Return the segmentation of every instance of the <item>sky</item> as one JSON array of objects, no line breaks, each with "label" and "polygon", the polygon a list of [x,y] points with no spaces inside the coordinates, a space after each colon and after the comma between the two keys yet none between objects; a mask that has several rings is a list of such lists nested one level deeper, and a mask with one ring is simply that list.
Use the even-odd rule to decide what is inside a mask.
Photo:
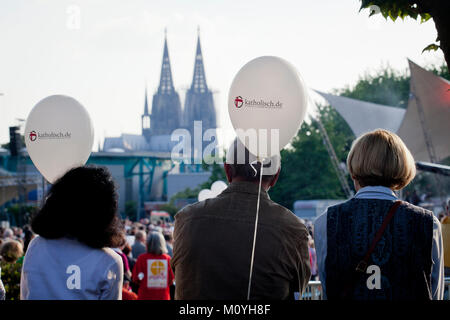
[{"label": "sky", "polygon": [[118,136],[122,133],[140,133],[144,101],[144,89],[148,86],[149,102],[159,83],[165,27],[167,34],[174,84],[183,102],[186,91],[192,81],[197,32],[199,26],[208,87],[213,90],[219,126],[229,132],[232,127],[227,112],[227,94],[234,76],[245,63],[259,56],[274,55],[290,61],[298,70],[309,88],[326,92],[355,83],[363,73],[372,72],[387,64],[397,69],[407,70],[407,57],[422,66],[443,62],[443,55],[440,51],[422,53],[422,49],[436,39],[437,34],[432,20],[422,24],[412,19],[400,20],[395,23],[378,15],[369,18],[369,10],[359,11],[360,0],[277,0],[222,0],[159,1],[139,0],[86,0],[82,1],[50,0],[1,0],[0,5],[0,94],[0,143],[9,142],[8,127],[19,123],[41,99],[54,94],[65,94],[73,97],[86,107],[93,121],[95,133],[94,151],[105,136]]}]

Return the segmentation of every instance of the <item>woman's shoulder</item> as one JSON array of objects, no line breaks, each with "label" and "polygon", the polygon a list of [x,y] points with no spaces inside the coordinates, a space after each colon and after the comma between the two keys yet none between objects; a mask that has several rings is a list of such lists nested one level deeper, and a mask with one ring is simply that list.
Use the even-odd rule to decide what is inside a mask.
[{"label": "woman's shoulder", "polygon": [[429,210],[419,206],[417,206],[405,201],[402,201],[402,204],[401,208],[403,208],[403,209],[416,214],[429,217],[429,218],[433,218],[434,216],[433,212]]},{"label": "woman's shoulder", "polygon": [[150,260],[166,260],[170,261],[171,257],[170,256],[166,254],[162,254],[158,255],[146,252],[144,253],[139,255],[136,261],[136,264],[144,264],[148,263],[145,261]]},{"label": "woman's shoulder", "polygon": [[171,260],[171,259],[170,255],[166,254],[162,254],[162,257],[167,260]]},{"label": "woman's shoulder", "polygon": [[164,253],[159,255],[148,253],[143,253],[145,254],[141,254],[138,258],[138,260],[155,259],[160,259],[171,260],[171,259],[170,255]]},{"label": "woman's shoulder", "polygon": [[[327,208],[327,212],[332,212],[344,214],[349,211],[354,211],[357,209],[366,208],[372,206],[376,203],[382,208],[390,208],[395,201],[396,200],[380,199],[372,199],[356,198],[352,198],[346,201]],[[433,219],[434,215],[432,211],[426,209],[412,204],[406,201],[402,200],[398,211],[408,212],[408,214],[413,214],[424,217],[428,219]]]},{"label": "woman's shoulder", "polygon": [[123,265],[123,261],[121,256],[111,248],[102,248],[104,249],[100,249],[105,260],[110,263],[112,264]]},{"label": "woman's shoulder", "polygon": [[327,207],[326,211],[324,212],[327,212],[339,209],[346,209],[351,207],[355,205],[358,201],[359,200],[366,200],[368,199],[363,199],[351,198],[347,200],[341,202]]},{"label": "woman's shoulder", "polygon": [[136,261],[139,261],[151,258],[151,254],[150,254],[146,252],[145,252],[141,254],[137,257]]}]

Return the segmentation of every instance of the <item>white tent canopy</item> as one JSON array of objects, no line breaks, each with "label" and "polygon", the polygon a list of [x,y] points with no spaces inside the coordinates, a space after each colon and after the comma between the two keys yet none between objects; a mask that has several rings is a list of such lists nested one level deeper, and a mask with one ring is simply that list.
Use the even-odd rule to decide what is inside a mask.
[{"label": "white tent canopy", "polygon": [[372,103],[345,97],[328,94],[317,91],[315,91],[326,99],[338,112],[348,124],[355,135],[357,137],[365,133],[379,128],[388,130],[396,133],[400,126],[406,111],[405,109],[389,106]]},{"label": "white tent canopy", "polygon": [[346,121],[357,137],[366,132],[379,128],[389,130],[398,134],[403,140],[413,155],[416,161],[438,162],[450,156],[450,82],[426,70],[409,60],[409,65],[411,73],[410,90],[410,96],[407,110],[395,107],[382,105],[324,93],[316,91],[330,103]]},{"label": "white tent canopy", "polygon": [[[409,60],[409,65],[411,73],[410,92],[410,97],[406,114],[398,131],[398,135],[402,138],[412,153],[416,161],[420,161],[433,162],[442,160],[450,155],[450,82],[422,68]],[[435,160],[430,157],[430,153],[434,155]]]}]

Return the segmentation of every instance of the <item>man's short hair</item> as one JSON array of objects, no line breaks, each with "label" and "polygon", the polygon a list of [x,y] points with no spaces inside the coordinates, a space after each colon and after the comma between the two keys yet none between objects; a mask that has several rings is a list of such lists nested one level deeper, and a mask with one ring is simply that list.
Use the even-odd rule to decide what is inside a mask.
[{"label": "man's short hair", "polygon": [[[261,162],[257,161],[257,157],[251,153],[247,149],[237,137],[230,146],[227,153],[226,163],[230,165],[231,172],[231,176],[244,178],[246,181],[255,182],[259,181],[261,166]],[[281,165],[281,158],[279,154],[263,160],[263,175],[262,180],[266,182],[270,181],[275,177],[279,170]]]},{"label": "man's short hair", "polygon": [[358,181],[361,187],[368,186],[384,186],[395,190],[399,190],[408,185],[415,176],[416,172],[415,162],[413,157],[401,138],[394,133],[382,129],[378,129],[361,136],[353,142],[352,147],[347,158],[347,163],[348,169],[353,178]]},{"label": "man's short hair", "polygon": [[135,237],[136,240],[144,240],[145,242],[146,236],[146,232],[142,230],[138,230],[140,231],[136,232]]},{"label": "man's short hair", "polygon": [[14,235],[14,233],[12,229],[11,228],[7,228],[3,233],[3,237],[6,238],[12,238]]}]

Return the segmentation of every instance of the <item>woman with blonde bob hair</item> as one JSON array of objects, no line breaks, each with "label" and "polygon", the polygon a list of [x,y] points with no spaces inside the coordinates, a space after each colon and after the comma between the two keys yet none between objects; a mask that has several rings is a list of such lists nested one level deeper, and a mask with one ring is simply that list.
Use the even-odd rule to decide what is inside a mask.
[{"label": "woman with blonde bob hair", "polygon": [[316,250],[319,268],[319,276],[322,283],[325,298],[330,299],[377,300],[419,300],[442,299],[444,290],[443,275],[443,259],[441,227],[439,222],[432,212],[398,199],[394,191],[400,190],[409,184],[415,176],[416,171],[414,158],[402,140],[395,134],[386,130],[378,129],[361,136],[355,140],[347,157],[347,165],[357,193],[347,201],[328,208],[324,214],[317,218],[314,224]]},{"label": "woman with blonde bob hair", "polygon": [[400,138],[395,134],[386,130],[379,129],[361,136],[355,140],[349,153],[347,159],[347,165],[350,173],[355,184],[355,188],[359,188],[367,186],[383,186],[395,190],[399,190],[403,188],[411,182],[415,176],[416,172],[415,162],[413,157],[408,149]]}]

